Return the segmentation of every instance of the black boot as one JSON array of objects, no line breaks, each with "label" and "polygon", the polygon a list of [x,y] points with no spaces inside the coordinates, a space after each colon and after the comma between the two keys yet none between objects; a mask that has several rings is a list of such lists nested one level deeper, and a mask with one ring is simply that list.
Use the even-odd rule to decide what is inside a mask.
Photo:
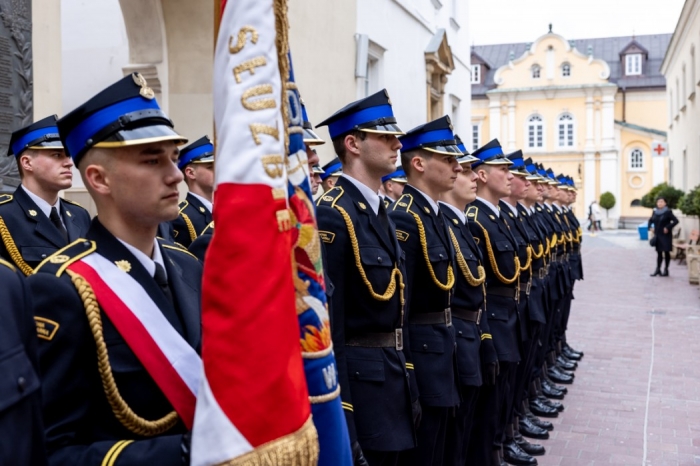
[{"label": "black boot", "polygon": [[518,421],[518,433],[522,435],[530,438],[541,439],[549,439],[549,432],[545,429],[538,426],[531,420],[526,416],[522,416]]},{"label": "black boot", "polygon": [[[541,387],[543,388],[546,386],[551,389],[558,391],[565,395],[568,393],[568,389],[563,386],[557,385],[548,377],[547,372],[547,366],[543,366],[543,371],[541,375],[541,379],[539,382]],[[556,398],[555,396],[550,398]]]},{"label": "black boot", "polygon": [[529,407],[532,413],[540,417],[550,418],[554,418],[558,417],[559,411],[555,408],[551,407],[541,401],[537,398],[529,400]]},{"label": "black boot", "polygon": [[547,431],[552,431],[554,427],[552,423],[548,421],[542,420],[537,417],[530,411],[529,406],[529,401],[525,399],[522,403],[522,408],[525,415],[524,416],[530,422],[536,426]]},{"label": "black boot", "polygon": [[668,267],[667,266],[661,274],[662,277],[668,277],[669,275]]},{"label": "black boot", "polygon": [[658,276],[662,275],[661,272],[660,267],[657,267],[653,274],[650,274],[650,276]]},{"label": "black boot", "polygon": [[579,361],[582,359],[582,355],[583,354],[574,352],[567,346],[565,346],[562,351],[562,354],[568,359],[572,361]]},{"label": "black boot", "polygon": [[564,348],[573,354],[575,354],[579,356],[579,358],[583,357],[584,353],[581,351],[576,350],[570,346],[565,341],[564,346]]},{"label": "black boot", "polygon": [[573,361],[570,360],[566,357],[564,352],[557,357],[557,363],[558,365],[566,370],[572,371],[576,369],[577,367],[577,363]]},{"label": "black boot", "polygon": [[[513,438],[520,448],[528,454],[532,456],[540,456],[545,454],[545,449],[542,445],[536,444],[531,443],[521,435],[517,429],[514,432]],[[517,421],[515,426],[517,427]]]},{"label": "black boot", "polygon": [[538,395],[537,398],[540,401],[544,404],[553,408],[560,412],[564,410],[564,406],[562,403],[554,401],[549,399],[543,395]]},{"label": "black boot", "polygon": [[532,466],[536,466],[538,463],[536,459],[522,450],[518,444],[511,438],[508,438],[503,445],[503,457],[506,463],[513,465]]}]

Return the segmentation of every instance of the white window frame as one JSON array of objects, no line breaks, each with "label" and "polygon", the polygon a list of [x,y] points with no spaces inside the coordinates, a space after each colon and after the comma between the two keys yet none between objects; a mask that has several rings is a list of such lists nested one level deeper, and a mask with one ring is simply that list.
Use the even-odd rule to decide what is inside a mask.
[{"label": "white window frame", "polygon": [[634,53],[625,55],[625,75],[630,76],[635,76],[642,75],[643,57],[642,53]]},{"label": "white window frame", "polygon": [[532,79],[540,79],[541,77],[541,73],[542,69],[540,65],[536,64],[533,64],[531,68],[531,75]]},{"label": "white window frame", "polygon": [[[556,133],[557,147],[565,149],[574,149],[576,141],[576,128],[575,119],[572,114],[567,112],[562,114],[557,118]],[[563,138],[562,137],[562,127],[564,131]]]},{"label": "white window frame", "polygon": [[480,147],[481,147],[481,123],[477,122],[472,122],[471,127],[471,150],[472,152]]},{"label": "white window frame", "polygon": [[570,63],[566,62],[562,64],[561,69],[561,76],[564,78],[569,78],[571,75],[571,67]]},{"label": "white window frame", "polygon": [[[528,150],[535,150],[544,149],[545,145],[545,126],[543,117],[539,114],[531,114],[526,121],[526,130],[525,134],[526,138],[526,146]],[[532,131],[532,141],[531,138],[531,129]],[[539,139],[538,136],[538,129],[539,131]]]},{"label": "white window frame", "polygon": [[480,84],[481,82],[481,65],[479,64],[472,64],[471,67],[471,84]]},{"label": "white window frame", "polygon": [[[645,152],[640,147],[635,147],[630,150],[628,158],[628,171],[644,171],[646,168],[646,160],[647,158]],[[635,159],[635,154],[639,154],[639,160]]]}]

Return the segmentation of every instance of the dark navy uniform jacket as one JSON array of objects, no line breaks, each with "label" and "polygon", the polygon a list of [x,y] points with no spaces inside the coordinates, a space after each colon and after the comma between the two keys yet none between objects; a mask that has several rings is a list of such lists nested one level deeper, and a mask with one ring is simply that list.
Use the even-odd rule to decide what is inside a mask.
[{"label": "dark navy uniform jacket", "polygon": [[[482,335],[490,339],[490,330],[488,326],[488,320],[484,313],[484,294],[485,286],[473,286],[468,283],[459,263],[455,273],[456,277],[455,290],[452,302],[452,322],[455,330],[457,345],[457,358],[460,383],[464,386],[482,386],[480,347]],[[479,274],[478,267],[482,265],[481,254],[468,228],[449,206],[440,203],[440,208],[447,221],[459,248],[455,247],[455,254],[463,257],[467,267],[473,277],[478,278]],[[481,311],[482,317],[478,323],[462,319],[456,315],[460,309],[475,312]],[[496,362],[496,356],[494,352],[491,361],[484,360],[484,362]]]},{"label": "dark navy uniform jacket", "polygon": [[[413,355],[422,405],[436,407],[453,407],[459,404],[458,381],[456,365],[456,344],[454,327],[445,323],[421,324],[413,322],[427,314],[449,316],[453,289],[443,290],[434,282],[430,270],[434,272],[436,279],[444,286],[448,285],[448,266],[456,277],[453,248],[444,217],[441,225],[428,200],[412,186],[406,185],[403,195],[393,206],[390,216],[396,225],[397,236],[406,255],[407,278],[406,282],[408,315],[411,351]],[[417,215],[425,235],[425,244],[420,240],[419,224],[413,214]]]},{"label": "dark navy uniform jacket", "polygon": [[[27,280],[34,298],[35,320],[44,322],[48,337],[40,340],[39,352],[42,381],[43,408],[48,452],[52,465],[100,465],[107,455],[114,459],[116,442],[132,440],[120,453],[115,464],[144,465],[182,465],[181,441],[186,429],[181,421],[161,435],[142,437],[133,433],[121,424],[110,407],[102,385],[97,363],[96,346],[83,303],[68,274],[61,269],[90,250],[94,244],[97,252],[110,261],[128,261],[131,267],[128,272],[144,289],[173,326],[191,346],[199,351],[201,340],[200,286],[202,269],[201,264],[185,250],[171,243],[159,241],[173,301],[169,300],[153,278],[130,251],[95,219],[85,239],[79,240],[53,256],[56,260],[46,262]],[[138,416],[150,420],[160,419],[174,409],[104,312],[100,312],[110,365],[119,391],[126,403]]]},{"label": "dark navy uniform jacket", "polygon": [[544,294],[546,290],[546,276],[540,276],[546,269],[546,264],[547,238],[546,231],[539,225],[534,216],[534,214],[521,204],[518,204],[517,208],[532,249],[531,269],[532,273],[532,282],[528,307],[530,320],[542,324],[546,324],[546,311],[545,307]]},{"label": "dark navy uniform jacket", "polygon": [[[86,210],[78,205],[64,199],[59,199],[60,212],[68,234],[68,243],[60,232],[23,189],[19,187],[12,195],[0,195],[0,217],[4,223],[12,239],[0,241],[0,257],[12,263],[19,269],[26,273],[28,267],[34,268],[41,262],[49,256],[72,241],[85,235],[90,225],[90,215]],[[15,247],[21,256],[21,259],[12,252]],[[0,230],[3,229],[0,223]]]},{"label": "dark navy uniform jacket", "polygon": [[[469,205],[467,212],[468,225],[472,234],[477,241],[483,257],[486,271],[487,301],[487,315],[499,361],[520,362],[519,343],[519,327],[517,312],[516,290],[519,272],[516,268],[516,261],[518,246],[503,216],[497,216],[491,208],[478,199]],[[504,280],[512,282],[507,284]]]},{"label": "dark navy uniform jacket", "polygon": [[31,312],[31,297],[23,276],[8,262],[0,260],[0,294],[2,301],[0,308],[0,433],[0,465],[13,465],[41,466],[46,464],[43,433],[39,374],[37,354],[37,332]]},{"label": "dark navy uniform jacket", "polygon": [[175,241],[187,248],[195,239],[201,235],[213,219],[212,214],[202,202],[189,192],[184,200],[179,205],[180,210],[179,217],[172,221]]},{"label": "dark navy uniform jacket", "polygon": [[[350,180],[340,177],[335,187],[319,198],[317,206],[318,227],[327,255],[327,275],[335,286],[330,296],[331,326],[343,406],[348,424],[351,441],[358,440],[363,449],[383,451],[400,451],[415,447],[415,435],[411,403],[418,396],[412,368],[413,364],[405,330],[407,316],[402,306],[400,278],[396,276],[396,290],[388,300],[379,300],[373,297],[360,272],[361,268],[376,294],[383,295],[389,286],[393,272],[396,267],[404,281],[406,277],[403,253],[397,240],[393,223],[389,221],[391,235],[384,231],[377,217],[363,195]],[[404,348],[401,352],[394,347],[368,347],[352,343],[363,337],[378,333],[394,334],[397,329],[404,330]],[[355,232],[350,233],[343,211]],[[352,242],[353,235],[357,239],[356,250]]]},{"label": "dark navy uniform jacket", "polygon": [[571,274],[573,280],[579,280],[583,279],[583,270],[581,258],[581,241],[582,235],[581,226],[573,211],[569,208],[564,211],[564,215],[572,231],[573,241],[571,254],[570,258]]},{"label": "dark navy uniform jacket", "polygon": [[197,239],[191,243],[188,249],[191,253],[197,257],[204,264],[205,255],[211,241],[215,223],[211,222]]},{"label": "dark navy uniform jacket", "polygon": [[561,224],[557,220],[552,209],[546,204],[536,206],[536,210],[542,222],[546,227],[550,243],[549,292],[549,296],[551,300],[557,300],[561,298],[564,292],[563,283],[563,273],[561,264],[555,259],[565,253],[565,249],[562,240],[561,242],[563,231]]}]

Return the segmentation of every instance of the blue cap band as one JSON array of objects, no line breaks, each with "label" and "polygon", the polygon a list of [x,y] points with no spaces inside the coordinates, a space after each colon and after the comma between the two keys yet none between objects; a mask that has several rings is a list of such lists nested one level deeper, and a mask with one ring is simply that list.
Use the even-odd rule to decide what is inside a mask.
[{"label": "blue cap band", "polygon": [[402,152],[406,152],[420,147],[423,145],[446,140],[454,141],[454,133],[448,129],[441,129],[437,130],[403,136],[399,138],[402,145]]},{"label": "blue cap band", "polygon": [[482,160],[483,163],[491,158],[499,155],[503,155],[503,152],[501,147],[492,147],[494,148],[487,149],[480,153],[476,155],[475,156]]},{"label": "blue cap band", "polygon": [[136,111],[149,109],[160,110],[159,106],[156,99],[146,99],[140,96],[122,101],[112,105],[92,114],[75,127],[71,133],[65,136],[66,148],[71,155],[75,154],[79,154],[86,145],[86,142],[102,129],[118,120],[122,116]]},{"label": "blue cap band", "polygon": [[394,117],[391,105],[379,105],[381,106],[372,107],[364,109],[333,122],[328,125],[331,138],[335,138],[355,129],[356,127],[369,122],[383,118],[394,118]]},{"label": "blue cap band", "polygon": [[204,144],[191,150],[182,155],[178,161],[178,167],[181,169],[185,167],[186,165],[207,154],[213,154],[214,148],[212,144]]},{"label": "blue cap band", "polygon": [[47,135],[55,135],[57,140],[59,140],[58,128],[55,126],[50,126],[48,127],[40,128],[25,134],[17,140],[16,140],[12,146],[13,154],[17,157],[26,149],[28,148],[31,143]]},{"label": "blue cap band", "polygon": [[524,163],[524,159],[520,158],[516,158],[514,159],[510,159],[513,164],[511,168],[520,168],[525,166]]},{"label": "blue cap band", "polygon": [[334,164],[327,168],[324,168],[325,172],[326,173],[320,174],[320,176],[322,181],[333,175],[336,172],[342,168],[342,164],[340,162],[335,164]]}]

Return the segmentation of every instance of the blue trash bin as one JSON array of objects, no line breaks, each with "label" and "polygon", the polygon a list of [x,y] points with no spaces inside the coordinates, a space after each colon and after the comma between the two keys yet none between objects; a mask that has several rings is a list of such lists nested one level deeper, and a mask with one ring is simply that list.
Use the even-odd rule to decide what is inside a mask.
[{"label": "blue trash bin", "polygon": [[638,231],[640,238],[640,240],[647,241],[649,240],[648,224],[644,223],[639,225],[638,226]]}]

